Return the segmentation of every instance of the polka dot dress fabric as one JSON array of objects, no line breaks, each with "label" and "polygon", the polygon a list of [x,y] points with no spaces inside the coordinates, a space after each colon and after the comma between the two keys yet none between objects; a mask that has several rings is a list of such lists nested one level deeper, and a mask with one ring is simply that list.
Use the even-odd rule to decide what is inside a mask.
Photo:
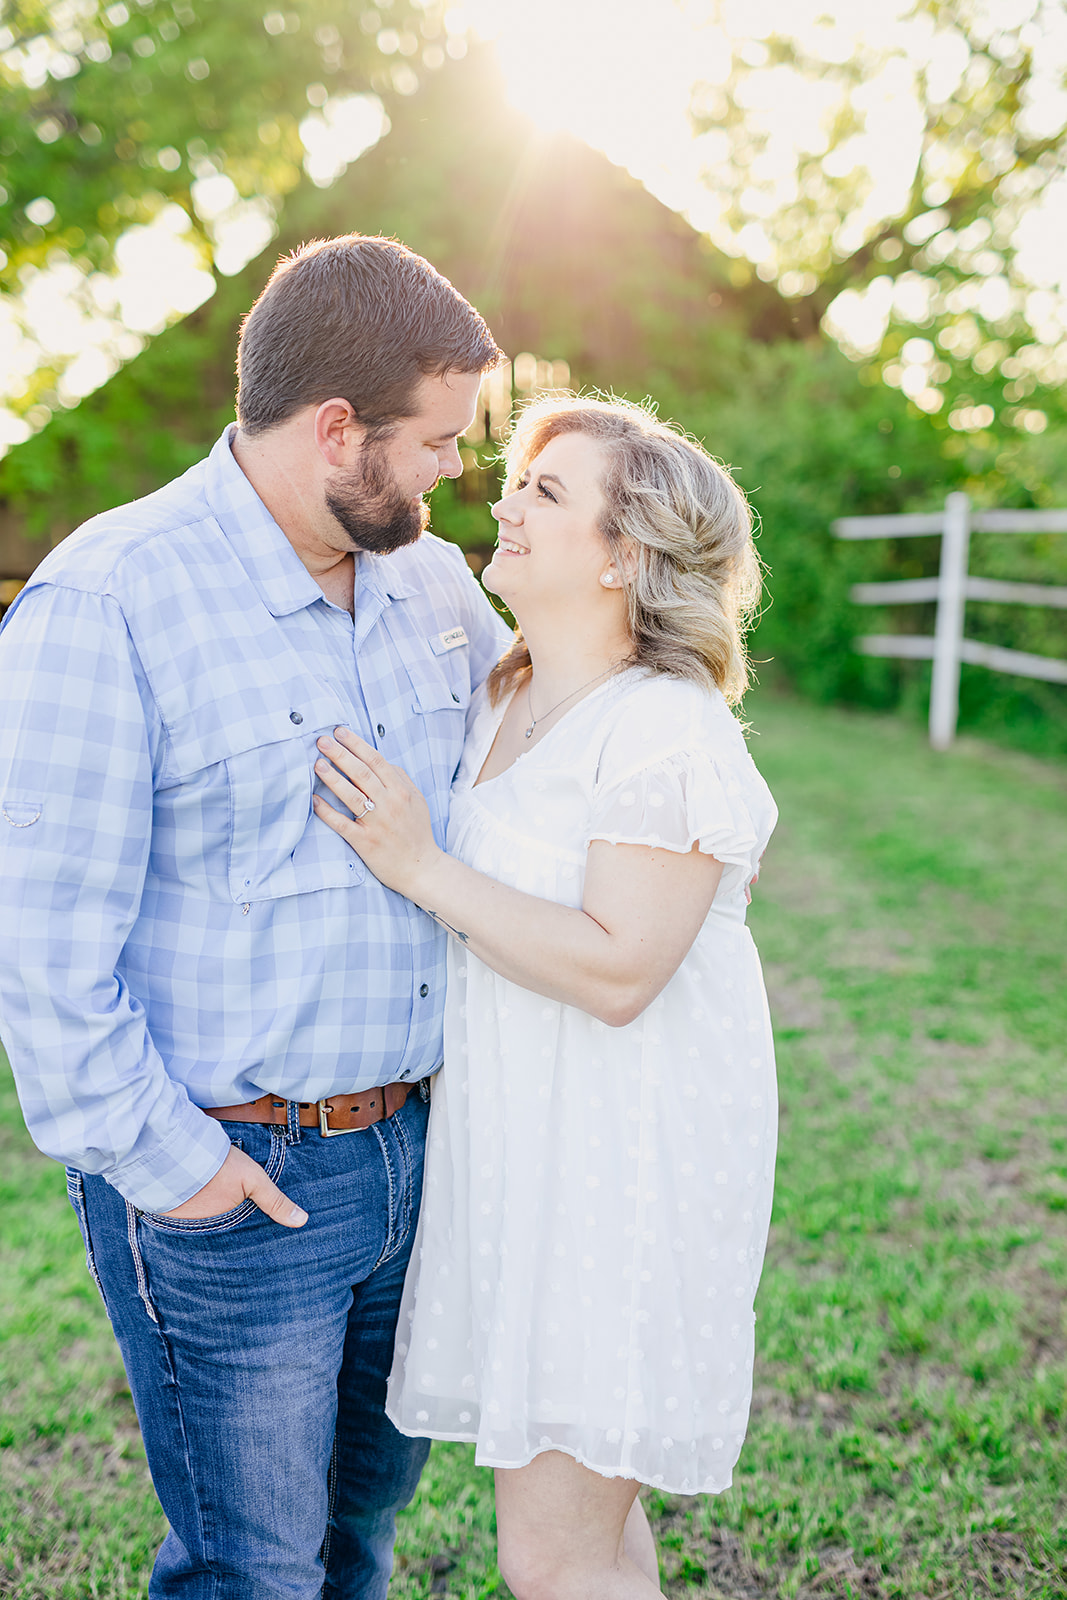
[{"label": "polka dot dress fabric", "polygon": [[452,941],[443,1069],[434,1087],[422,1216],[399,1325],[387,1410],[406,1434],[475,1442],[479,1464],[517,1468],[544,1450],[561,1450],[605,1476],[634,1478],[682,1494],[728,1488],[746,1429],[751,1393],[756,1292],[770,1217],[776,1130],[773,1046],[758,956],[745,924],[747,892],[776,819],[775,807],[725,701],[690,684],[632,669],[592,692],[501,776],[474,787],[504,711],[478,699],[454,793],[449,849],[479,871],[533,895],[578,907],[587,845],[594,839],[687,851],[695,842],[725,864],[714,905],[691,951],[659,997],[633,1022],[619,1029],[507,982]]}]

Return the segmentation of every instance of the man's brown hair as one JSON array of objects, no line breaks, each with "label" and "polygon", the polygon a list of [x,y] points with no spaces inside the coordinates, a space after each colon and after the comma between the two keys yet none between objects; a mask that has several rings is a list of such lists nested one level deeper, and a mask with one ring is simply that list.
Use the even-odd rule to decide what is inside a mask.
[{"label": "man's brown hair", "polygon": [[393,423],[417,411],[417,388],[423,376],[442,376],[446,371],[479,372],[495,366],[502,356],[479,312],[428,262],[394,240],[355,234],[310,242],[279,261],[269,281],[242,323],[237,356],[237,416],[242,431],[254,436],[285,421],[303,407],[337,397],[349,400],[360,422],[374,434],[387,433]]}]

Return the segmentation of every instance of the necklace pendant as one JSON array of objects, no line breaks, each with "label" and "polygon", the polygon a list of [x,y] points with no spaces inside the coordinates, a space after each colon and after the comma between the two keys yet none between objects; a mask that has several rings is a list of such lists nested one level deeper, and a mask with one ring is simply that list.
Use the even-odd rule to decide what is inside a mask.
[{"label": "necklace pendant", "polygon": [[526,729],[524,736],[526,740],[530,739],[534,730],[535,724],[531,724],[531,726]]}]

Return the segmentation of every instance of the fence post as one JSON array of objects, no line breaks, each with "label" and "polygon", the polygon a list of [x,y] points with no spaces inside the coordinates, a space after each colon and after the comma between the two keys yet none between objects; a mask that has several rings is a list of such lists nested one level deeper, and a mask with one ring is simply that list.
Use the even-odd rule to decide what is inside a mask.
[{"label": "fence post", "polygon": [[960,650],[963,628],[970,531],[970,501],[966,493],[954,492],[946,497],[941,550],[929,721],[930,741],[933,748],[943,750],[951,746],[957,726],[960,671]]}]

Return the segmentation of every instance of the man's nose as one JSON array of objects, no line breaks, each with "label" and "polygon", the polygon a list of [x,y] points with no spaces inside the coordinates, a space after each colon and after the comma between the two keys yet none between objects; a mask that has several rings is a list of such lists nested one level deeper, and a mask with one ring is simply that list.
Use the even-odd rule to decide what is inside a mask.
[{"label": "man's nose", "polygon": [[458,440],[439,453],[439,475],[450,479],[459,477],[463,471],[463,464],[459,449]]}]

